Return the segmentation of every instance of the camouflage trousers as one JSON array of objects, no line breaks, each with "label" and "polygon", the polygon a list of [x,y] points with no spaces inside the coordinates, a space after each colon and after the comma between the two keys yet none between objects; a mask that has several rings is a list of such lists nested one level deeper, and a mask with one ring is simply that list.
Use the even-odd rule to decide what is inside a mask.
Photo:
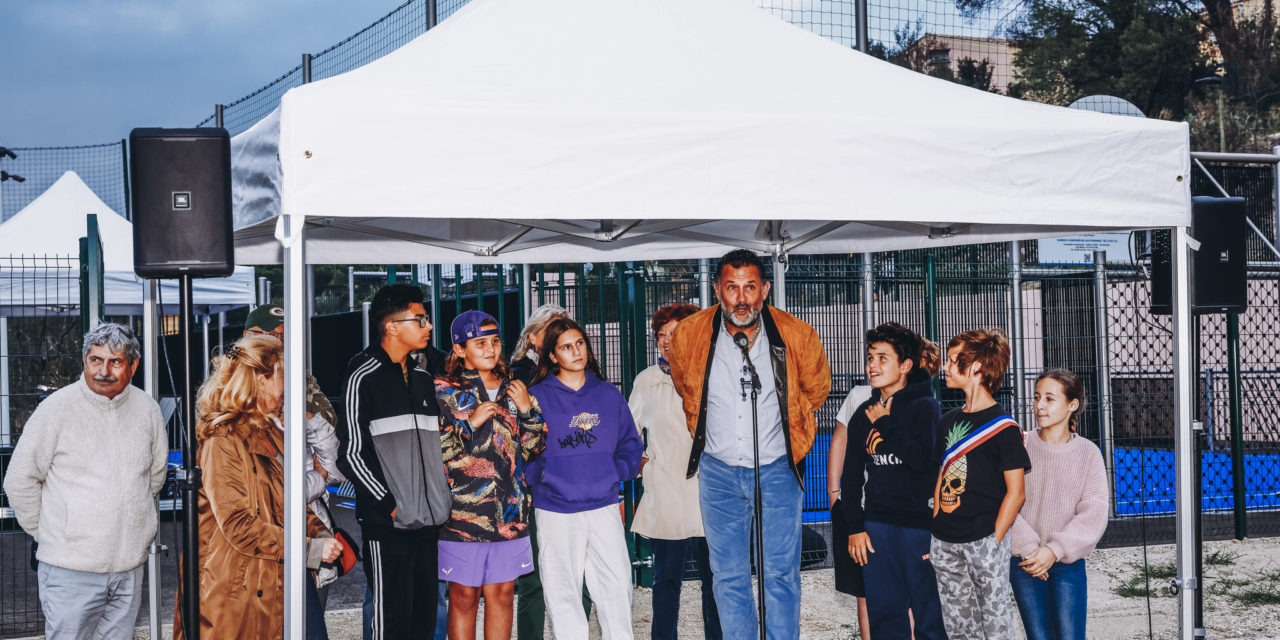
[{"label": "camouflage trousers", "polygon": [[951,543],[932,538],[930,549],[930,559],[936,573],[945,629],[950,640],[1016,640],[1013,603],[1009,578],[1010,538],[1006,533],[1003,543],[997,543],[994,534],[970,543]]}]

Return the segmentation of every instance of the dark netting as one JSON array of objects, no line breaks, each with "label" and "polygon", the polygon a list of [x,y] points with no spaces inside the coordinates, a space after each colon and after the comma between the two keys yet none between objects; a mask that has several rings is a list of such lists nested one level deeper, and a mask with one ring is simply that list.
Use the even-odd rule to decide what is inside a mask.
[{"label": "dark netting", "polygon": [[856,2],[849,0],[830,0],[819,3],[799,3],[781,0],[755,0],[754,4],[783,20],[851,48],[857,48],[857,24],[855,10]]},{"label": "dark netting", "polygon": [[409,0],[377,21],[342,41],[314,55],[312,63],[312,80],[318,80],[345,72],[362,66],[387,54],[425,32],[428,26],[427,8],[423,0]]},{"label": "dark netting", "polygon": [[[302,66],[299,65],[257,90],[231,103],[224,106],[223,127],[233,136],[246,130],[277,108],[284,93],[302,84]],[[213,121],[206,120],[210,127]]]},{"label": "dark netting", "polygon": [[11,178],[0,182],[0,220],[6,220],[43,193],[68,171],[74,172],[113,210],[122,215],[128,216],[129,202],[124,140],[105,144],[50,147],[17,147],[9,149],[18,157],[0,159],[0,168],[9,174],[21,177],[24,181]]},{"label": "dark netting", "polygon": [[[77,258],[66,256],[0,256],[0,338],[5,356],[0,363],[0,446],[0,478],[6,473],[13,449],[37,405],[54,390],[74,382],[80,374],[80,318],[78,312],[80,289],[80,265]],[[11,511],[4,490],[0,487],[0,637],[35,635],[44,629],[44,619],[38,595],[37,576],[28,565],[30,536],[20,528]]]}]

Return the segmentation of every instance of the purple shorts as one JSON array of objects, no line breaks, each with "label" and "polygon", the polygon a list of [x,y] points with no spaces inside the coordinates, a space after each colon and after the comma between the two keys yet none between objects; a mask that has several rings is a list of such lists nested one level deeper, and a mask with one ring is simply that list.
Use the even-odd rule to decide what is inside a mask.
[{"label": "purple shorts", "polygon": [[499,584],[515,580],[519,576],[530,573],[534,570],[530,539],[526,536],[518,539],[498,542],[462,542],[441,540],[438,544],[439,579],[472,587],[480,587],[487,584]]}]

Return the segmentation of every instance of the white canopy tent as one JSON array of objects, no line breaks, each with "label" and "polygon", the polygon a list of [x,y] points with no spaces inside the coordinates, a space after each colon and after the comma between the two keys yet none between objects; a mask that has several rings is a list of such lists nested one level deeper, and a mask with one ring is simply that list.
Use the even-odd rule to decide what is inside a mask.
[{"label": "white canopy tent", "polygon": [[[740,0],[547,0],[474,0],[444,23],[393,53],[352,72],[290,90],[278,111],[233,141],[238,263],[285,262],[286,309],[305,309],[305,263],[518,263],[711,257],[737,246],[772,254],[865,252],[1032,238],[1103,230],[1174,227],[1176,373],[1180,576],[1190,576],[1190,383],[1186,252],[1189,215],[1189,151],[1186,125],[1068,110],[984,93],[888,65],[782,22]],[[287,628],[290,638],[301,634],[301,485],[296,473],[287,480]],[[302,407],[303,314],[287,312],[288,407]],[[303,415],[289,410],[288,469],[301,470]]]},{"label": "white canopy tent", "polygon": [[[142,315],[146,282],[133,272],[133,236],[131,223],[108,206],[73,172],[68,171],[43,193],[0,226],[0,256],[36,256],[36,267],[8,277],[0,276],[0,315],[20,315],[33,312],[37,306],[43,315],[77,307],[80,301],[78,288],[53,286],[41,287],[31,278],[41,275],[37,259],[47,256],[79,256],[78,240],[86,234],[86,215],[96,214],[103,248],[105,312],[109,315]],[[238,267],[232,277],[196,280],[193,289],[196,308],[205,315],[252,304],[254,300],[254,276],[252,268]],[[161,290],[167,313],[176,313],[178,305],[177,282],[165,281]]]}]

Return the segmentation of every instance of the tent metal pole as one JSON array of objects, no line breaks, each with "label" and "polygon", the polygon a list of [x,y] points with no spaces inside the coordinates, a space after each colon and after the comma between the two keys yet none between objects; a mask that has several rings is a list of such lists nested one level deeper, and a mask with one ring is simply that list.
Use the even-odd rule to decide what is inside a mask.
[{"label": "tent metal pole", "polygon": [[1027,380],[1023,339],[1022,316],[1023,312],[1022,287],[1021,242],[1014,240],[1008,244],[1009,255],[1010,317],[1008,326],[1012,351],[1014,384],[1013,389],[1014,412],[1019,425],[1023,427],[1024,431],[1030,428],[1028,417],[1030,412],[1028,399],[1031,394],[1027,393]]},{"label": "tent metal pole", "polygon": [[310,326],[315,313],[315,293],[316,289],[315,284],[315,266],[309,264],[305,266],[306,284],[306,290],[308,294],[306,297],[306,314],[305,316],[308,329],[306,336],[305,351],[305,356],[306,370],[311,372],[312,366],[312,347]]},{"label": "tent metal pole", "polygon": [[7,445],[11,443],[10,436],[10,399],[9,350],[8,342],[9,333],[7,316],[0,316],[0,445]]},{"label": "tent metal pole", "polygon": [[1194,509],[1194,493],[1193,465],[1195,461],[1195,436],[1192,423],[1195,394],[1191,336],[1192,322],[1190,295],[1190,246],[1189,227],[1174,227],[1172,231],[1171,259],[1173,271],[1172,309],[1174,358],[1175,446],[1176,470],[1176,559],[1177,577],[1173,583],[1178,601],[1178,617],[1179,639],[1195,640],[1195,608],[1196,594],[1200,586],[1196,580],[1195,531],[1199,514]]},{"label": "tent metal pole", "polygon": [[356,307],[355,300],[355,266],[348,266],[348,309],[353,311]]},{"label": "tent metal pole", "polygon": [[226,312],[224,311],[218,313],[218,325],[217,330],[218,342],[218,346],[220,349],[226,344],[225,340]]},{"label": "tent metal pole", "polygon": [[210,361],[210,317],[208,313],[204,313],[201,318],[202,336],[202,360],[203,366],[201,380],[208,376]]},{"label": "tent metal pole", "polygon": [[862,266],[861,281],[861,313],[863,336],[875,327],[875,306],[874,289],[875,285],[874,276],[874,257],[872,253],[861,253]]},{"label": "tent metal pole", "polygon": [[371,342],[371,329],[369,315],[371,305],[371,301],[363,301],[361,307],[362,334],[363,336],[362,343],[364,348],[370,347]]},{"label": "tent metal pole", "polygon": [[[143,317],[142,322],[143,382],[145,390],[154,400],[159,401],[160,397],[158,366],[157,302],[159,282],[150,278],[144,283]],[[160,615],[161,600],[160,596],[161,584],[158,555],[162,551],[167,551],[167,547],[158,543],[159,532],[149,545],[147,563],[148,591],[148,624],[151,638],[161,638],[162,626]]]},{"label": "tent metal pole", "polygon": [[284,637],[289,640],[302,640],[305,636],[304,593],[302,580],[306,580],[304,469],[303,463],[305,438],[305,369],[309,319],[306,315],[308,297],[303,239],[304,218],[298,215],[285,215],[284,286],[285,332],[284,355],[285,394],[284,413],[285,435],[284,612]]},{"label": "tent metal pole", "polygon": [[774,265],[773,272],[773,306],[783,311],[787,311],[786,284],[786,271],[787,263],[784,255],[774,255],[773,260]]},{"label": "tent metal pole", "polygon": [[705,258],[698,260],[699,298],[700,308],[707,308],[712,305],[711,286],[712,278],[710,260]]},{"label": "tent metal pole", "polygon": [[521,300],[521,322],[527,319],[533,308],[532,301],[532,293],[531,270],[529,265],[526,263],[520,265],[520,278],[521,286],[520,290]]},{"label": "tent metal pole", "polygon": [[1112,419],[1112,400],[1110,383],[1108,313],[1106,262],[1106,251],[1094,251],[1093,255],[1094,269],[1094,318],[1095,322],[1096,384],[1099,437],[1108,478],[1110,495],[1115,496],[1114,477],[1114,427]]}]

